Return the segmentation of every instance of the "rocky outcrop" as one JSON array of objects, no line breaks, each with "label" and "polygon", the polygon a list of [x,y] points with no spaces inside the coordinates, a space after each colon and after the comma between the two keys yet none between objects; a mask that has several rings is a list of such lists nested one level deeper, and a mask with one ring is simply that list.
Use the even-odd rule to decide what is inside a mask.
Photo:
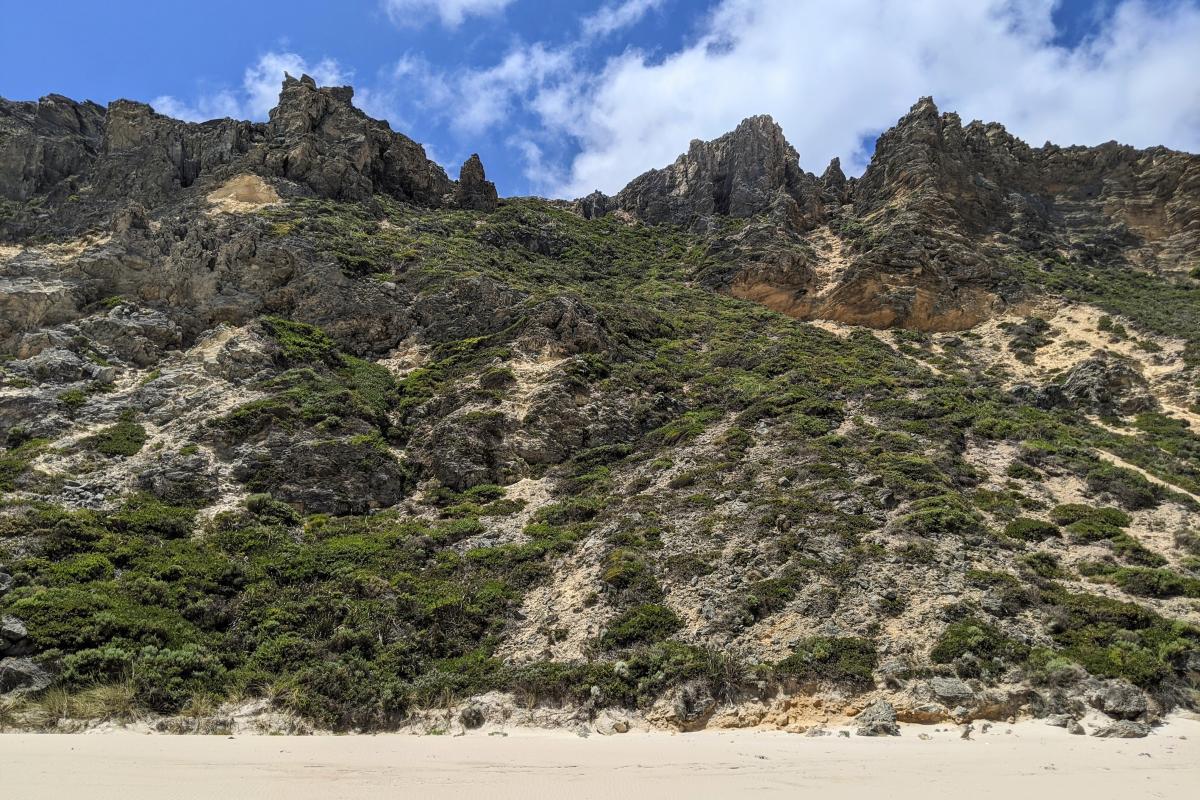
[{"label": "rocky outcrop", "polygon": [[1,657],[0,662],[0,695],[17,692],[22,693],[36,693],[46,688],[52,683],[53,677],[48,671],[27,657]]},{"label": "rocky outcrop", "polygon": [[150,210],[177,196],[190,197],[193,187],[205,193],[234,176],[251,172],[276,183],[284,194],[309,194],[325,198],[360,201],[379,193],[424,207],[456,206],[486,211],[496,207],[496,192],[476,155],[463,166],[462,186],[449,179],[441,167],[427,158],[423,146],[353,107],[351,87],[318,87],[312,77],[287,78],[283,82],[279,103],[266,124],[224,119],[192,124],[163,116],[144,103],[118,99],[104,109],[93,103],[79,103],[57,95],[26,103],[0,101],[0,198],[17,204],[0,224],[0,237],[21,235],[36,224],[72,231],[111,217],[131,200]]},{"label": "rocky outcrop", "polygon": [[1092,730],[1092,736],[1102,738],[1143,738],[1149,735],[1151,731],[1150,727],[1143,723],[1127,720],[1117,720]]},{"label": "rocky outcrop", "polygon": [[494,183],[486,180],[484,168],[478,154],[472,154],[460,170],[459,180],[454,193],[454,204],[461,209],[484,211],[493,211],[497,204],[497,192]]},{"label": "rocky outcrop", "polygon": [[1148,389],[1148,383],[1132,363],[1102,353],[1082,362],[1068,372],[1061,387],[1066,404],[1099,413],[1128,415],[1156,409],[1158,403]]},{"label": "rocky outcrop", "polygon": [[715,216],[725,216],[748,219],[768,212],[777,202],[784,201],[791,216],[798,218],[816,213],[816,193],[819,187],[815,178],[801,171],[797,153],[784,137],[781,127],[770,117],[763,115],[746,119],[733,131],[710,142],[693,140],[688,151],[668,167],[650,171],[636,178],[612,199],[596,193],[580,202],[581,211],[590,216],[619,209],[652,224],[673,224],[703,230]]},{"label": "rocky outcrop", "polygon": [[271,113],[264,144],[249,156],[250,163],[261,165],[265,173],[302,183],[319,196],[347,200],[363,200],[378,192],[419,205],[439,206],[454,187],[440,166],[427,159],[421,145],[389,128],[386,123],[369,118],[351,104],[354,90],[350,87],[318,88],[312,77],[285,78],[278,106]]},{"label": "rocky outcrop", "polygon": [[[1020,285],[1007,266],[1011,258],[1061,257],[1126,261],[1134,267],[1180,271],[1200,265],[1200,157],[1159,148],[1141,151],[1111,143],[1093,148],[1030,147],[996,123],[962,122],[956,113],[941,113],[927,96],[878,139],[874,156],[861,179],[847,179],[836,158],[818,179],[800,169],[796,152],[770,117],[752,117],[713,142],[696,142],[670,166],[641,175],[612,198],[595,192],[573,204],[587,218],[620,210],[650,224],[673,224],[714,233],[711,252],[717,263],[699,276],[705,283],[796,317],[825,319],[880,328],[903,327],[934,331],[967,329],[1023,298]],[[722,217],[748,219],[740,229],[715,224]]]},{"label": "rocky outcrop", "polygon": [[856,734],[860,736],[899,736],[900,732],[895,708],[885,700],[878,700],[857,714],[854,718],[857,727]]},{"label": "rocky outcrop", "polygon": [[36,102],[16,102],[0,99],[0,199],[20,202],[55,191],[61,186],[68,192],[78,188],[78,179],[92,164],[100,151],[105,121],[105,109],[94,103],[77,103],[61,95],[51,94]]}]

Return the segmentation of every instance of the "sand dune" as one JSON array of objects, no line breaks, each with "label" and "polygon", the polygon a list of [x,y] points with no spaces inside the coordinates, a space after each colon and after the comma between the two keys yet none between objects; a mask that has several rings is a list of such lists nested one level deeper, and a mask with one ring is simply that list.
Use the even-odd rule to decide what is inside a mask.
[{"label": "sand dune", "polygon": [[5,796],[30,800],[37,798],[285,798],[289,800],[348,798],[564,798],[667,798],[804,797],[822,793],[839,798],[1056,798],[1192,798],[1200,786],[1200,722],[1180,718],[1144,740],[1104,740],[1075,736],[1035,721],[1001,726],[962,742],[956,729],[908,726],[900,739],[807,737],[776,732],[736,731],[677,735],[636,733],[607,737],[515,730],[503,735],[481,733],[462,737],[422,737],[403,735],[320,737],[182,737],[113,733],[90,735],[0,735],[0,780]]}]

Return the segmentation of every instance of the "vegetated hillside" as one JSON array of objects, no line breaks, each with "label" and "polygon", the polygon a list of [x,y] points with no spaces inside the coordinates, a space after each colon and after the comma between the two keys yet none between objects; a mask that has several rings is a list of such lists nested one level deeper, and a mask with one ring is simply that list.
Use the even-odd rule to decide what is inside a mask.
[{"label": "vegetated hillside", "polygon": [[249,719],[270,729],[476,726],[506,720],[624,730],[628,725],[809,727],[869,708],[864,732],[891,731],[890,711],[914,721],[1104,712],[1135,733],[1174,706],[1196,707],[1200,656],[1200,417],[1200,157],[1160,149],[1028,147],[996,125],[962,124],[924,99],[885,136],[862,179],[807,174],[776,124],[758,116],[610,197],[499,200],[474,157],[453,182],[413,142],[353,109],[349,91],[288,78],[270,122],[181,123],[124,100],[105,108],[52,96],[35,103],[0,102],[0,446],[0,725],[55,727],[155,713],[163,730],[225,729]]}]

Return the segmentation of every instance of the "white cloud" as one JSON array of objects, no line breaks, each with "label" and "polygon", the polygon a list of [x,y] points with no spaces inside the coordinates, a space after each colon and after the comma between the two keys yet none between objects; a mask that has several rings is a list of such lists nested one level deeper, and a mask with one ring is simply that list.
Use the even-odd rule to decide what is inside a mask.
[{"label": "white cloud", "polygon": [[436,16],[445,27],[454,28],[462,24],[468,16],[480,16],[496,14],[503,10],[515,0],[383,0],[383,6],[389,17],[396,24],[408,26],[418,26],[432,16]]},{"label": "white cloud", "polygon": [[508,119],[517,106],[534,102],[569,76],[574,66],[571,52],[535,45],[512,48],[496,65],[487,68],[440,71],[421,58],[409,55],[399,60],[392,71],[398,94],[407,94],[408,98],[430,114],[444,120],[460,136],[478,135]]},{"label": "white cloud", "polygon": [[608,3],[581,21],[581,27],[585,37],[601,37],[635,24],[651,11],[662,6],[664,0],[624,0],[618,3]]},{"label": "white cloud", "polygon": [[202,121],[224,117],[241,117],[241,107],[236,97],[227,90],[221,90],[215,93],[202,96],[192,103],[187,103],[167,94],[155,98],[149,103],[158,113],[178,119],[190,121]]},{"label": "white cloud", "polygon": [[[1095,144],[1114,138],[1138,146],[1162,145],[1200,151],[1200,10],[1193,1],[1150,5],[1136,0],[1122,2],[1093,38],[1070,50],[1053,44],[1052,0],[992,0],[964,3],[954,0],[842,0],[837,4],[796,0],[722,0],[693,44],[654,62],[636,51],[613,56],[595,78],[573,84],[566,72],[528,85],[516,95],[549,131],[575,139],[581,149],[555,194],[577,197],[597,187],[612,192],[642,171],[668,163],[695,138],[711,138],[731,129],[745,116],[769,112],[780,122],[806,168],[819,172],[830,157],[840,156],[851,173],[865,167],[859,139],[890,126],[921,95],[933,94],[942,110],[957,110],[965,120],[997,120],[1030,143]],[[498,106],[489,116],[492,123],[504,110]]]},{"label": "white cloud", "polygon": [[299,54],[288,52],[269,52],[260,58],[258,62],[244,70],[243,87],[246,97],[245,107],[250,118],[262,119],[276,106],[285,72],[297,78],[308,73],[320,86],[343,85],[348,83],[353,75],[344,71],[335,59],[325,58],[311,65]]},{"label": "white cloud", "polygon": [[335,59],[326,58],[311,64],[297,53],[272,51],[265,54],[245,70],[240,92],[225,88],[200,96],[191,102],[183,101],[171,95],[158,96],[150,104],[160,113],[187,121],[202,121],[223,117],[243,119],[265,120],[269,112],[277,103],[285,72],[296,78],[308,73],[320,85],[344,85],[350,82],[353,74],[344,70]]}]

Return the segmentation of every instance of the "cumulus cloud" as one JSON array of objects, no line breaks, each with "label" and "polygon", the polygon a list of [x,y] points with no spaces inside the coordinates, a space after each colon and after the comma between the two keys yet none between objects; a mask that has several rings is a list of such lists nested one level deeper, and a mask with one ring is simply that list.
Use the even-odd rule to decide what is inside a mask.
[{"label": "cumulus cloud", "polygon": [[468,16],[478,16],[496,14],[504,10],[514,0],[383,0],[383,6],[389,17],[394,23],[407,26],[418,26],[433,16],[438,18],[445,27],[454,28],[462,24]]},{"label": "cumulus cloud", "polygon": [[244,71],[243,88],[246,96],[245,105],[249,117],[256,119],[265,118],[270,110],[276,105],[285,73],[298,77],[308,73],[320,86],[344,85],[350,82],[351,73],[344,71],[335,59],[326,58],[311,64],[298,54],[289,52],[269,52]]},{"label": "cumulus cloud", "polygon": [[303,74],[310,74],[319,85],[343,85],[350,82],[352,75],[335,60],[327,57],[311,64],[295,52],[271,52],[265,54],[244,71],[242,85],[239,90],[223,88],[214,92],[203,94],[191,101],[183,101],[171,95],[156,96],[150,104],[158,113],[188,121],[202,121],[223,117],[260,120],[266,119],[270,110],[276,105],[285,73],[298,77]]},{"label": "cumulus cloud", "polygon": [[670,162],[694,137],[710,138],[732,129],[741,118],[761,112],[776,116],[807,168],[819,171],[831,156],[840,156],[851,172],[866,166],[860,141],[892,124],[918,96],[932,94],[944,110],[957,110],[966,119],[998,120],[1027,141],[1091,144],[1114,139],[1141,146],[1163,143],[1181,149],[1200,149],[1200,14],[1195,2],[1120,2],[1095,35],[1070,50],[1054,43],[1053,0],[991,0],[966,4],[952,0],[842,0],[838,4],[796,0],[724,0],[714,9],[696,42],[657,61],[635,51],[619,54],[573,96],[544,104],[541,90],[527,101],[548,126],[576,139],[580,149],[556,194],[575,197],[598,187],[612,192],[641,171]]},{"label": "cumulus cloud", "polygon": [[623,0],[623,2],[611,3],[606,4],[592,14],[583,18],[581,25],[582,32],[585,37],[598,37],[607,35],[635,24],[641,20],[646,14],[661,7],[664,0]]}]

